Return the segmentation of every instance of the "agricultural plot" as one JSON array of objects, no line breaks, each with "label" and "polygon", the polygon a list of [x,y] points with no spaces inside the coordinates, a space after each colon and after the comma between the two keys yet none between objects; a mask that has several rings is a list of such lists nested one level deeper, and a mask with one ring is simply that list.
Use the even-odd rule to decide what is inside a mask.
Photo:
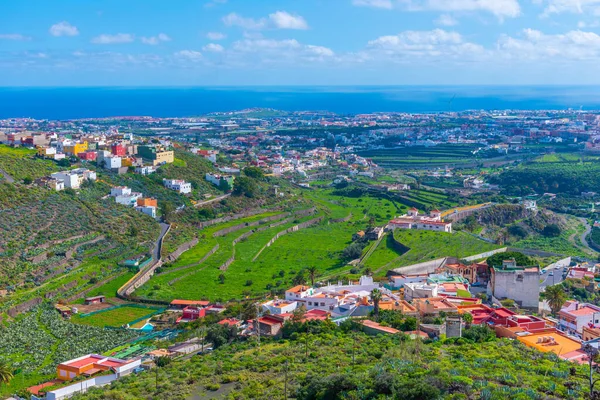
[{"label": "agricultural plot", "polygon": [[[224,270],[219,269],[232,255],[234,251],[233,240],[257,227],[247,227],[218,238],[212,238],[213,242],[219,244],[219,249],[204,262],[198,266],[171,272],[167,271],[154,277],[145,285],[136,291],[136,295],[144,297],[169,301],[175,298],[192,299],[214,299],[226,300],[243,297],[252,294],[262,294],[269,291],[269,283],[274,289],[281,278],[274,279],[273,275],[277,275],[282,269],[286,269],[286,279],[294,276],[280,263],[273,263],[264,268],[260,263],[252,261],[261,248],[278,233],[299,223],[317,217],[312,215],[255,233],[235,245],[235,261]],[[289,236],[297,235],[299,231],[284,236],[275,242],[273,246],[278,246],[279,242]],[[222,227],[212,227],[209,232],[214,232]],[[213,247],[212,243],[204,248],[209,250]],[[220,274],[224,277],[221,284]]]},{"label": "agricultural plot", "polygon": [[5,328],[0,330],[0,361],[6,362],[14,369],[21,372],[15,376],[9,385],[0,385],[0,398],[28,386],[42,382],[55,376],[56,364],[90,353],[102,353],[139,336],[135,331],[112,329],[106,329],[76,324],[63,320],[56,311],[49,306],[42,306],[32,312],[22,316],[16,321],[11,323]]},{"label": "agricultural plot", "polygon": [[458,165],[472,162],[476,159],[472,153],[480,147],[477,145],[440,145],[432,147],[422,147],[418,146],[393,149],[388,149],[372,150],[359,153],[359,155],[371,159],[380,166],[386,168],[398,168],[427,167],[449,165]]},{"label": "agricultural plot", "polygon": [[385,270],[377,271],[383,275],[387,270],[448,256],[460,258],[466,257],[495,249],[499,246],[485,242],[463,232],[450,233],[411,230],[395,230],[394,239],[411,249],[403,254],[399,254],[392,246],[391,238],[382,242],[365,264],[374,270],[378,270],[385,266]]},{"label": "agricultural plot", "polygon": [[142,306],[134,304],[129,305],[122,305],[107,309],[98,311],[87,315],[74,315],[72,319],[74,323],[75,323],[98,327],[121,327],[127,324],[137,322],[141,319],[148,318],[162,310],[160,308],[154,307]]}]

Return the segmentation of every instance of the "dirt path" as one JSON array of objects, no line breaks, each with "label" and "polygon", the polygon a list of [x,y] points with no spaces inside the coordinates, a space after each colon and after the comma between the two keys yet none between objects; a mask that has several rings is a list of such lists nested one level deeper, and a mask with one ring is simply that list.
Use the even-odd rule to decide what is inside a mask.
[{"label": "dirt path", "polygon": [[8,183],[14,183],[15,181],[13,177],[8,174],[5,170],[1,169],[0,168],[0,173]]}]

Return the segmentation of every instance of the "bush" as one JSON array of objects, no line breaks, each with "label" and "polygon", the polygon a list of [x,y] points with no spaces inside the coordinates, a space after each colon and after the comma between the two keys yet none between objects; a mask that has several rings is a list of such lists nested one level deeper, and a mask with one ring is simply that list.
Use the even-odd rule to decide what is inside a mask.
[{"label": "bush", "polygon": [[556,224],[551,224],[546,226],[545,226],[542,232],[542,234],[546,237],[552,238],[555,237],[559,237],[561,234],[561,228]]}]

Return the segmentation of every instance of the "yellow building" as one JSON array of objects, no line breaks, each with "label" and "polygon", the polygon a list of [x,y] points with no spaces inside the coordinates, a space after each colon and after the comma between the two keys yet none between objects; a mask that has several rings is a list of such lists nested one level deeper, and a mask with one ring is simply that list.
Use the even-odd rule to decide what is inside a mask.
[{"label": "yellow building", "polygon": [[88,148],[88,143],[89,142],[85,141],[81,143],[75,143],[74,145],[68,146],[64,146],[64,152],[65,154],[74,155],[85,152]]}]

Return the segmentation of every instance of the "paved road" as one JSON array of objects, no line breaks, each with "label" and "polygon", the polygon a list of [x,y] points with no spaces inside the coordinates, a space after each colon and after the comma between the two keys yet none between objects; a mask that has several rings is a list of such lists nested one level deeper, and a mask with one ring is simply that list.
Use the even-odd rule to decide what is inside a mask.
[{"label": "paved road", "polygon": [[592,227],[585,218],[579,218],[581,222],[585,224],[586,228],[585,232],[581,234],[580,238],[579,238],[581,243],[585,248],[589,249],[592,253],[593,254],[597,253],[594,249],[590,247],[587,241],[587,236],[591,233]]},{"label": "paved road", "polygon": [[1,169],[0,168],[0,173],[8,183],[14,183],[15,181],[13,177],[11,176],[5,171]]},{"label": "paved road", "polygon": [[[564,280],[562,275],[567,272],[568,268],[563,266],[562,268],[552,269],[547,269],[545,273],[540,275],[541,285],[540,283],[540,288],[544,288],[548,286],[552,286],[560,283]],[[552,272],[552,276],[550,275]]]},{"label": "paved road", "polygon": [[160,259],[160,255],[162,247],[162,240],[164,237],[170,225],[165,223],[160,223],[161,231],[160,235],[155,244],[153,252],[153,258],[156,262]]}]

